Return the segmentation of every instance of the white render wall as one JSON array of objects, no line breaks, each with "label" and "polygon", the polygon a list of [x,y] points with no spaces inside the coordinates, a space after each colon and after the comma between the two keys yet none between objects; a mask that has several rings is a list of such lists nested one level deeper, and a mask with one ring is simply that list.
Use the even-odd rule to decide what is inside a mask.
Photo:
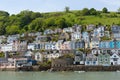
[{"label": "white render wall", "polygon": [[30,50],[35,50],[35,45],[28,45],[27,49],[28,47],[28,50],[32,49]]},{"label": "white render wall", "polygon": [[10,45],[2,45],[1,47],[1,51],[5,52],[9,51],[13,51],[13,47],[12,44],[8,44]]}]

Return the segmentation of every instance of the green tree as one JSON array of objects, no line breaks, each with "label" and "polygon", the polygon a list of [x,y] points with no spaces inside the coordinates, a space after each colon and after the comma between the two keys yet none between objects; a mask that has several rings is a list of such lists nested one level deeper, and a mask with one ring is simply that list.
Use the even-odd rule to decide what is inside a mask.
[{"label": "green tree", "polygon": [[110,15],[110,17],[117,17],[117,14],[115,12],[111,12]]},{"label": "green tree", "polygon": [[89,15],[90,13],[89,14],[89,9],[88,8],[84,8],[82,11],[82,15]]},{"label": "green tree", "polygon": [[3,52],[0,52],[0,58],[3,58],[5,56]]},{"label": "green tree", "polygon": [[7,26],[6,29],[6,33],[9,34],[15,34],[19,33],[19,29],[20,30],[18,26],[14,25],[10,26]]},{"label": "green tree", "polygon": [[108,10],[105,6],[102,10],[103,13],[108,13]]},{"label": "green tree", "polygon": [[2,35],[6,33],[5,28],[5,26],[3,22],[0,22],[0,35]]},{"label": "green tree", "polygon": [[57,19],[56,23],[58,27],[63,28],[69,27],[68,26],[66,22],[65,18],[60,18],[58,19]]},{"label": "green tree", "polygon": [[19,17],[20,27],[21,28],[22,28],[27,25],[34,19],[32,15],[33,13],[34,12],[27,10],[23,10],[25,11],[21,11],[17,16]]},{"label": "green tree", "polygon": [[97,13],[96,9],[92,8],[89,10],[91,16],[92,15],[96,15]]},{"label": "green tree", "polygon": [[37,18],[31,22],[28,26],[28,29],[31,31],[35,30],[36,31],[43,31],[44,25],[45,23],[43,19],[41,18]]},{"label": "green tree", "polygon": [[9,13],[5,11],[0,11],[0,16],[4,16],[8,17],[9,15]]},{"label": "green tree", "polygon": [[55,22],[55,18],[52,17],[45,20],[46,27],[47,26],[51,27],[56,26]]},{"label": "green tree", "polygon": [[38,12],[32,12],[31,15],[31,19],[34,20],[34,19],[42,17],[42,15]]}]

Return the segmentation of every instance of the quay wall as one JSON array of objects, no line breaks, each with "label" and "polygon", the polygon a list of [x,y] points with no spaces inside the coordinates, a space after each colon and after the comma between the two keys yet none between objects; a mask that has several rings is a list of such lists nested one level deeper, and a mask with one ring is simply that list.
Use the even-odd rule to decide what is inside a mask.
[{"label": "quay wall", "polygon": [[61,66],[57,67],[53,67],[51,68],[53,72],[54,71],[120,71],[120,65],[118,66],[92,66],[78,65],[72,65],[68,66],[64,66],[60,67]]},{"label": "quay wall", "polygon": [[120,71],[120,65],[116,66],[92,66],[78,65],[71,65],[67,66],[61,66],[47,67],[41,67],[37,66],[27,67],[23,67],[15,69],[16,68],[6,68],[0,69],[0,71],[87,71],[85,72],[90,71]]}]

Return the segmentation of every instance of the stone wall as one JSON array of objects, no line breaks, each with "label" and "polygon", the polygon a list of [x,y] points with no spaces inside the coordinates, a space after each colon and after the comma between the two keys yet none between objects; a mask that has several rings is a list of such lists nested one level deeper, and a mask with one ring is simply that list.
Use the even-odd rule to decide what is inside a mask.
[{"label": "stone wall", "polygon": [[55,71],[116,71],[120,70],[120,65],[118,66],[91,66],[77,65],[68,65],[70,66],[58,67],[52,67],[52,70]]}]

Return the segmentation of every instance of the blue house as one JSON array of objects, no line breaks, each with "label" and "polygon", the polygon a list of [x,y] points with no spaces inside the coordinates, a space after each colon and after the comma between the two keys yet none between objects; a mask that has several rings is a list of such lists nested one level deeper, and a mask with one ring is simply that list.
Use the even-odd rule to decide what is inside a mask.
[{"label": "blue house", "polygon": [[104,34],[105,28],[104,26],[98,26],[98,28],[95,28],[93,32],[93,35],[94,37],[99,36],[97,37],[102,37],[106,34]]},{"label": "blue house", "polygon": [[112,41],[101,41],[99,45],[99,48],[109,48],[110,49],[115,48],[115,44],[114,43],[116,42]]},{"label": "blue house", "polygon": [[[99,48],[110,48],[110,41],[102,41],[101,43],[100,41]],[[112,45],[111,44],[111,46],[112,46]]]},{"label": "blue house", "polygon": [[75,44],[75,49],[82,48],[86,47],[85,46],[85,45],[84,41],[76,41]]},{"label": "blue house", "polygon": [[85,46],[85,45],[84,41],[70,41],[71,50],[79,49],[80,48],[84,48]]},{"label": "blue house", "polygon": [[112,35],[113,33],[113,38],[118,39],[120,39],[120,26],[114,25],[111,27]]},{"label": "blue house", "polygon": [[74,51],[75,47],[75,42],[77,41],[70,41],[71,50],[72,48]]},{"label": "blue house", "polygon": [[99,32],[98,32],[96,27],[93,31],[93,37],[94,37],[98,36]]},{"label": "blue house", "polygon": [[101,41],[99,45],[99,48],[107,48],[111,49],[116,48],[114,49],[118,48],[119,50],[120,46],[120,41],[115,40],[113,41]]},{"label": "blue house", "polygon": [[117,41],[116,44],[116,48],[120,48],[120,41]]},{"label": "blue house", "polygon": [[85,42],[89,42],[90,40],[89,33],[87,32],[83,32],[82,35],[82,37]]},{"label": "blue house", "polygon": [[116,43],[112,41],[108,44],[110,44],[110,48],[115,48],[115,47],[114,43]]}]

